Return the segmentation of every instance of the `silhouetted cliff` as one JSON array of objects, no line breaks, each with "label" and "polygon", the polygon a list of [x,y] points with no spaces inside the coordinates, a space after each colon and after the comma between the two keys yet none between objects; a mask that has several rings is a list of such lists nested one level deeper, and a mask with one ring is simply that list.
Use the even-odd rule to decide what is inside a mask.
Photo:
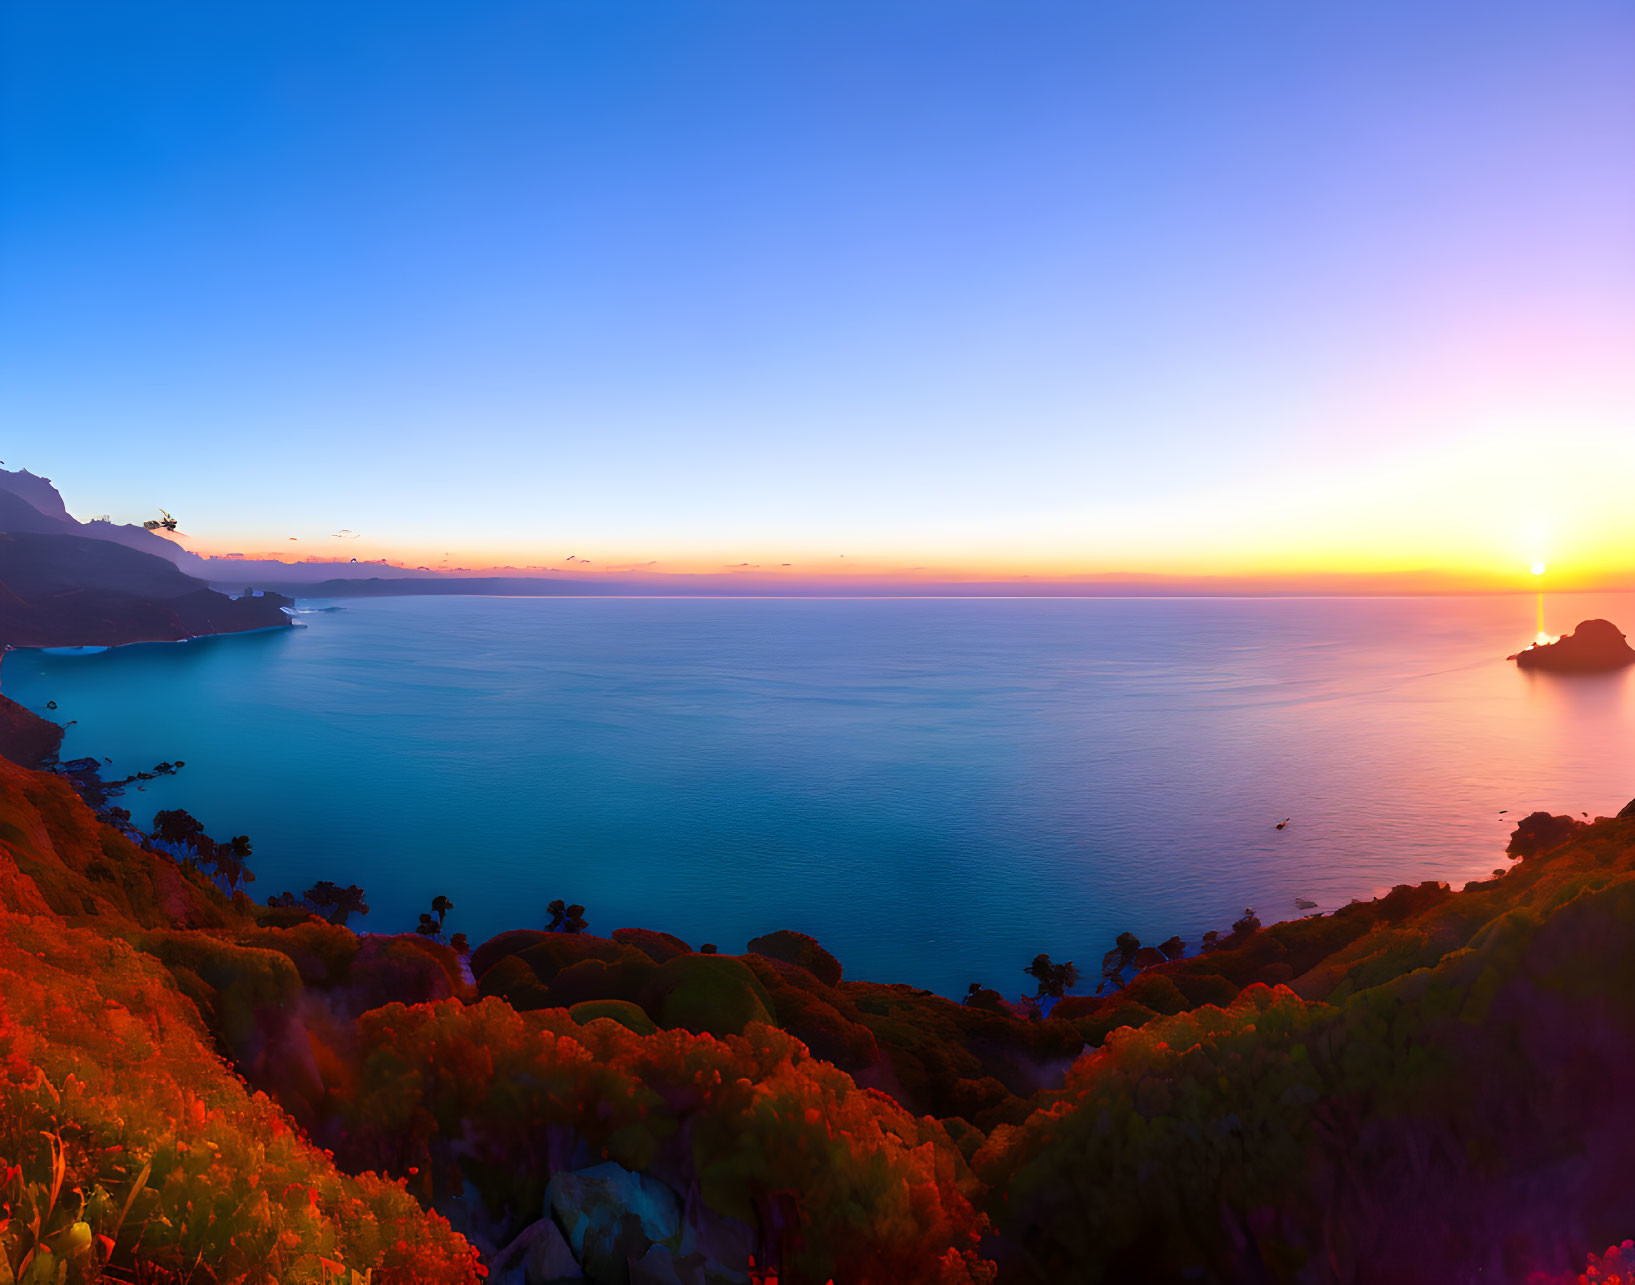
[{"label": "silhouetted cliff", "polygon": [[206,561],[172,541],[142,526],[131,524],[117,524],[104,519],[81,523],[70,515],[60,494],[49,480],[23,470],[11,471],[0,469],[0,532],[9,531],[78,536],[121,545],[163,559],[193,574],[201,574],[207,565]]},{"label": "silhouetted cliff", "polygon": [[289,618],[281,609],[292,602],[275,594],[235,600],[210,588],[163,559],[115,543],[68,535],[13,531],[0,533],[0,646],[84,646],[174,640],[200,635],[289,626]]}]

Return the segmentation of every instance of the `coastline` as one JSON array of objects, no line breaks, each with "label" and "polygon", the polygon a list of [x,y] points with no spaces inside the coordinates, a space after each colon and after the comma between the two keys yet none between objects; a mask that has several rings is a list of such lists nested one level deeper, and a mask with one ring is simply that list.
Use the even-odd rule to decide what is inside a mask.
[{"label": "coastline", "polygon": [[157,644],[178,644],[223,637],[281,631],[298,626],[283,610],[283,605],[274,603],[284,617],[282,623],[267,623],[264,619],[258,622],[182,633],[170,630],[129,636],[128,631],[119,631],[102,641],[89,642],[56,640],[52,641],[26,640],[8,642],[0,653],[0,660],[11,651],[36,651],[59,656],[94,655],[118,648]]},{"label": "coastline", "polygon": [[298,623],[291,619],[284,624],[254,625],[239,628],[210,631],[175,637],[168,636],[132,638],[117,642],[89,644],[9,644],[0,655],[0,662],[5,654],[14,651],[35,651],[45,655],[68,658],[97,655],[125,648],[153,645],[178,645],[215,639],[267,633],[281,632],[289,628],[301,628]]},{"label": "coastline", "polygon": [[[362,888],[250,893],[250,837],[218,841],[176,819],[145,837],[114,802],[126,784],[176,772],[178,761],[108,784],[90,758],[40,774],[0,764],[0,1046],[27,1075],[0,1078],[0,1152],[32,1183],[51,1157],[11,1124],[50,1108],[56,1129],[95,1143],[75,1152],[66,1181],[131,1197],[146,1228],[139,1245],[99,1214],[107,1265],[181,1271],[206,1259],[175,1233],[199,1209],[234,1209],[210,1247],[209,1270],[223,1278],[252,1274],[275,1243],[314,1281],[340,1263],[391,1285],[532,1285],[541,1279],[750,1282],[887,1281],[931,1285],[1126,1279],[1137,1261],[1144,1281],[1301,1281],[1300,1264],[1327,1263],[1355,1279],[1449,1278],[1459,1270],[1570,1272],[1632,1212],[1596,1137],[1635,1135],[1618,1079],[1591,1073],[1635,1056],[1635,996],[1616,985],[1635,965],[1635,805],[1592,822],[1536,811],[1514,828],[1510,870],[1454,888],[1431,879],[1306,918],[1263,924],[1251,912],[1199,949],[1121,938],[1075,981],[1040,955],[1033,998],[974,985],[964,1003],[912,985],[858,978],[817,941],[797,931],[768,932],[736,955],[645,927],[592,934],[567,906],[557,928],[515,927],[467,949],[458,906],[439,896],[414,932],[367,932]],[[1513,1196],[1544,1150],[1562,1147],[1547,1208]],[[281,625],[122,642],[183,642],[292,627]],[[1427,1156],[1425,1172],[1403,1181],[1402,1155]],[[288,1208],[255,1192],[296,1192]]]},{"label": "coastline", "polygon": [[[1539,1145],[1619,1131],[1621,1082],[1584,1075],[1635,1044],[1635,995],[1603,984],[1635,962],[1635,803],[1618,818],[1527,817],[1512,836],[1512,870],[1459,891],[1425,883],[1309,919],[1241,923],[1210,952],[1149,963],[1108,996],[1061,999],[1047,1018],[846,975],[840,962],[800,933],[773,933],[740,956],[706,952],[660,931],[509,931],[470,953],[472,985],[437,921],[420,934],[364,934],[300,905],[272,908],[223,892],[186,861],[97,827],[63,779],[0,764],[0,979],[6,1018],[37,1030],[28,1054],[49,1084],[73,1074],[109,1084],[102,1097],[70,1100],[75,1127],[148,1155],[176,1201],[203,1194],[174,1152],[153,1151],[147,1130],[169,1127],[223,1155],[222,1181],[240,1202],[258,1181],[311,1185],[320,1220],[374,1190],[335,1251],[384,1280],[471,1284],[480,1260],[503,1285],[526,1285],[521,1260],[545,1241],[594,1282],[615,1278],[571,1228],[635,1207],[673,1209],[630,1244],[642,1261],[674,1270],[699,1245],[715,1278],[745,1282],[750,1255],[792,1281],[887,1279],[909,1283],[1127,1279],[1118,1264],[1139,1255],[1147,1280],[1250,1278],[1262,1249],[1184,1211],[1223,1198],[1233,1221],[1271,1207],[1291,1251],[1341,1262],[1360,1279],[1406,1279],[1469,1264],[1473,1246],[1504,1244],[1532,1270],[1566,1273],[1620,1216],[1619,1188],[1592,1148],[1552,1172],[1560,1204],[1518,1203],[1504,1193]],[[196,1047],[188,1062],[154,1060],[136,1026],[62,1045],[41,1004],[69,974],[90,1012],[158,1011]],[[1417,1104],[1444,1115],[1479,1147],[1430,1150],[1432,1173],[1403,1185],[1398,1157],[1423,1143]],[[1393,1236],[1329,1238],[1335,1227],[1360,1227],[1346,1192],[1360,1191],[1392,1220]],[[156,1107],[153,1093],[191,1093],[234,1114]],[[1251,1119],[1256,1139],[1223,1153],[1210,1139]],[[247,1112],[239,1075],[269,1098]],[[266,1149],[292,1127],[304,1150]],[[544,1074],[554,1087],[542,1098],[521,1088]],[[144,1251],[169,1262],[162,1235]],[[133,1055],[160,1070],[134,1076]],[[1470,1232],[1450,1247],[1449,1223]]]},{"label": "coastline", "polygon": [[[1244,713],[1231,690],[1208,719],[1155,720],[1139,772],[1082,759],[1078,792],[1058,795],[1061,773],[1015,780],[968,735],[983,701],[982,726],[1013,726],[1059,679],[991,698],[988,671],[951,686],[933,675],[874,701],[874,665],[867,655],[833,716],[778,685],[787,667],[755,672],[764,637],[875,633],[923,620],[910,639],[944,633],[944,624],[984,620],[977,642],[1034,612],[919,607],[632,607],[439,600],[301,618],[317,632],[200,651],[12,661],[4,689],[39,712],[54,697],[71,727],[66,755],[112,755],[115,777],[178,756],[191,762],[185,778],[132,790],[126,804],[192,808],[208,825],[253,833],[261,878],[298,891],[332,869],[373,890],[378,919],[411,928],[425,896],[445,891],[461,902],[461,925],[475,940],[517,924],[514,908],[566,893],[591,906],[592,932],[645,923],[736,949],[771,928],[809,931],[855,970],[961,998],[972,980],[1014,997],[1027,961],[1041,951],[1091,972],[1122,930],[1152,942],[1226,930],[1251,905],[1268,921],[1292,915],[1296,895],[1328,909],[1430,877],[1459,886],[1503,863],[1506,803],[1550,803],[1606,814],[1620,806],[1618,773],[1571,762],[1535,766],[1532,750],[1456,760],[1435,727],[1416,751],[1357,729],[1388,774],[1329,771],[1334,743],[1304,736],[1308,724],[1341,721],[1344,707],[1302,715]],[[1483,678],[1438,677],[1450,662],[1439,656],[1403,695],[1443,694],[1462,703],[1442,723],[1475,729],[1498,720],[1535,740],[1574,719],[1577,759],[1599,756],[1630,706],[1566,684],[1527,685],[1487,642]],[[1306,747],[1314,777],[1261,790],[1227,764],[1169,807],[1154,787],[1136,809],[1109,795],[1164,770],[1149,742],[1259,725]],[[698,673],[658,687],[595,654],[621,635],[642,649],[675,619],[714,638],[765,620],[736,652],[702,651]],[[871,771],[870,763],[907,761],[923,738],[891,730],[905,723],[950,728],[974,807],[940,805],[950,774]],[[926,877],[894,856],[893,798],[910,807],[926,850],[968,896],[927,891],[919,918],[904,888]],[[612,837],[583,874],[558,882],[580,841],[598,813],[628,803],[667,823]],[[1330,612],[1248,606],[1201,612],[1213,631],[1282,613],[1329,632]],[[471,843],[463,816],[482,816],[484,854],[463,879],[444,880],[434,854]],[[788,852],[799,895],[781,895],[757,859],[763,832]],[[877,728],[858,754],[832,735],[791,755],[779,726],[818,731]],[[1036,614],[1065,622],[1045,639],[1060,647],[1108,614],[1075,606]],[[828,793],[786,815],[767,785],[805,782]],[[1411,610],[1358,605],[1339,620],[1378,619],[1384,636]],[[675,728],[688,728],[708,770],[663,751]],[[1078,722],[1130,708],[1098,698],[1050,717]],[[956,719],[913,717],[931,690],[955,697]],[[875,841],[882,849],[881,894],[836,901],[829,888],[871,888]],[[249,796],[258,781],[276,781],[297,807]],[[1406,791],[1396,778],[1405,756],[1431,773]],[[482,639],[492,678],[461,655],[468,638]],[[1005,914],[984,912],[985,888],[1005,891]],[[480,694],[492,686],[528,696],[504,705]],[[707,699],[722,716],[702,724],[689,713]],[[996,801],[1012,819],[1001,830],[987,819]],[[1439,788],[1446,775],[1472,782],[1462,794]],[[1516,615],[1501,603],[1481,611],[1487,621]],[[671,788],[670,762],[693,790]],[[1271,827],[1290,811],[1297,817],[1286,834]],[[667,859],[646,861],[644,835]],[[992,680],[1015,668],[1008,649]],[[1040,749],[1074,751],[1054,735]],[[1113,654],[1146,655],[1140,642]],[[1026,633],[1016,652],[1039,650]],[[1216,669],[1206,654],[1198,682]]]}]

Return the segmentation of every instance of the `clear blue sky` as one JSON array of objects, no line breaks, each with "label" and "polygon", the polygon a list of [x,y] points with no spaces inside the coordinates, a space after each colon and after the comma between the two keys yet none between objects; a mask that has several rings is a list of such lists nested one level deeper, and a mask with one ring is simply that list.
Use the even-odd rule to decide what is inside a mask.
[{"label": "clear blue sky", "polygon": [[[202,549],[337,554],[341,527],[370,555],[531,562],[581,556],[697,567],[744,559],[1094,571],[1389,565],[1476,567],[1493,558],[1602,557],[1635,534],[1615,500],[1635,475],[1635,4],[1581,0],[1223,0],[646,3],[306,3],[6,0],[0,22],[0,458],[56,478],[76,512],[139,519],[163,504]],[[1538,483],[1585,476],[1586,450],[1599,460],[1577,505],[1555,504]],[[1543,439],[1551,458],[1520,468],[1515,452]]]}]

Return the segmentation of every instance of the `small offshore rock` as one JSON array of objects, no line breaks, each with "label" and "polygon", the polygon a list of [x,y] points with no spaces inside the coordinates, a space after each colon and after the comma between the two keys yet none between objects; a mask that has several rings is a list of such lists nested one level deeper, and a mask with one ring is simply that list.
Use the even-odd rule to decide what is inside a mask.
[{"label": "small offshore rock", "polygon": [[1508,657],[1523,668],[1552,672],[1581,673],[1607,671],[1635,663],[1635,650],[1629,646],[1624,634],[1611,622],[1601,618],[1582,621],[1575,630],[1553,643],[1536,644]]}]

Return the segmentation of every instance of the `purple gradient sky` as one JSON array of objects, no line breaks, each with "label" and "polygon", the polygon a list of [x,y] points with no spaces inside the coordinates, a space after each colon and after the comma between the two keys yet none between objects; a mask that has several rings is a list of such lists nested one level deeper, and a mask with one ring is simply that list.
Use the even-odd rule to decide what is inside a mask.
[{"label": "purple gradient sky", "polygon": [[163,504],[203,550],[557,565],[568,556],[698,571],[746,561],[809,573],[926,567],[985,574],[1284,573],[1430,568],[1479,577],[1546,559],[1565,576],[1635,571],[1635,38],[1635,6],[1607,1],[967,3],[243,3],[10,0],[0,18],[0,457],[56,478],[76,512],[139,520]]}]

